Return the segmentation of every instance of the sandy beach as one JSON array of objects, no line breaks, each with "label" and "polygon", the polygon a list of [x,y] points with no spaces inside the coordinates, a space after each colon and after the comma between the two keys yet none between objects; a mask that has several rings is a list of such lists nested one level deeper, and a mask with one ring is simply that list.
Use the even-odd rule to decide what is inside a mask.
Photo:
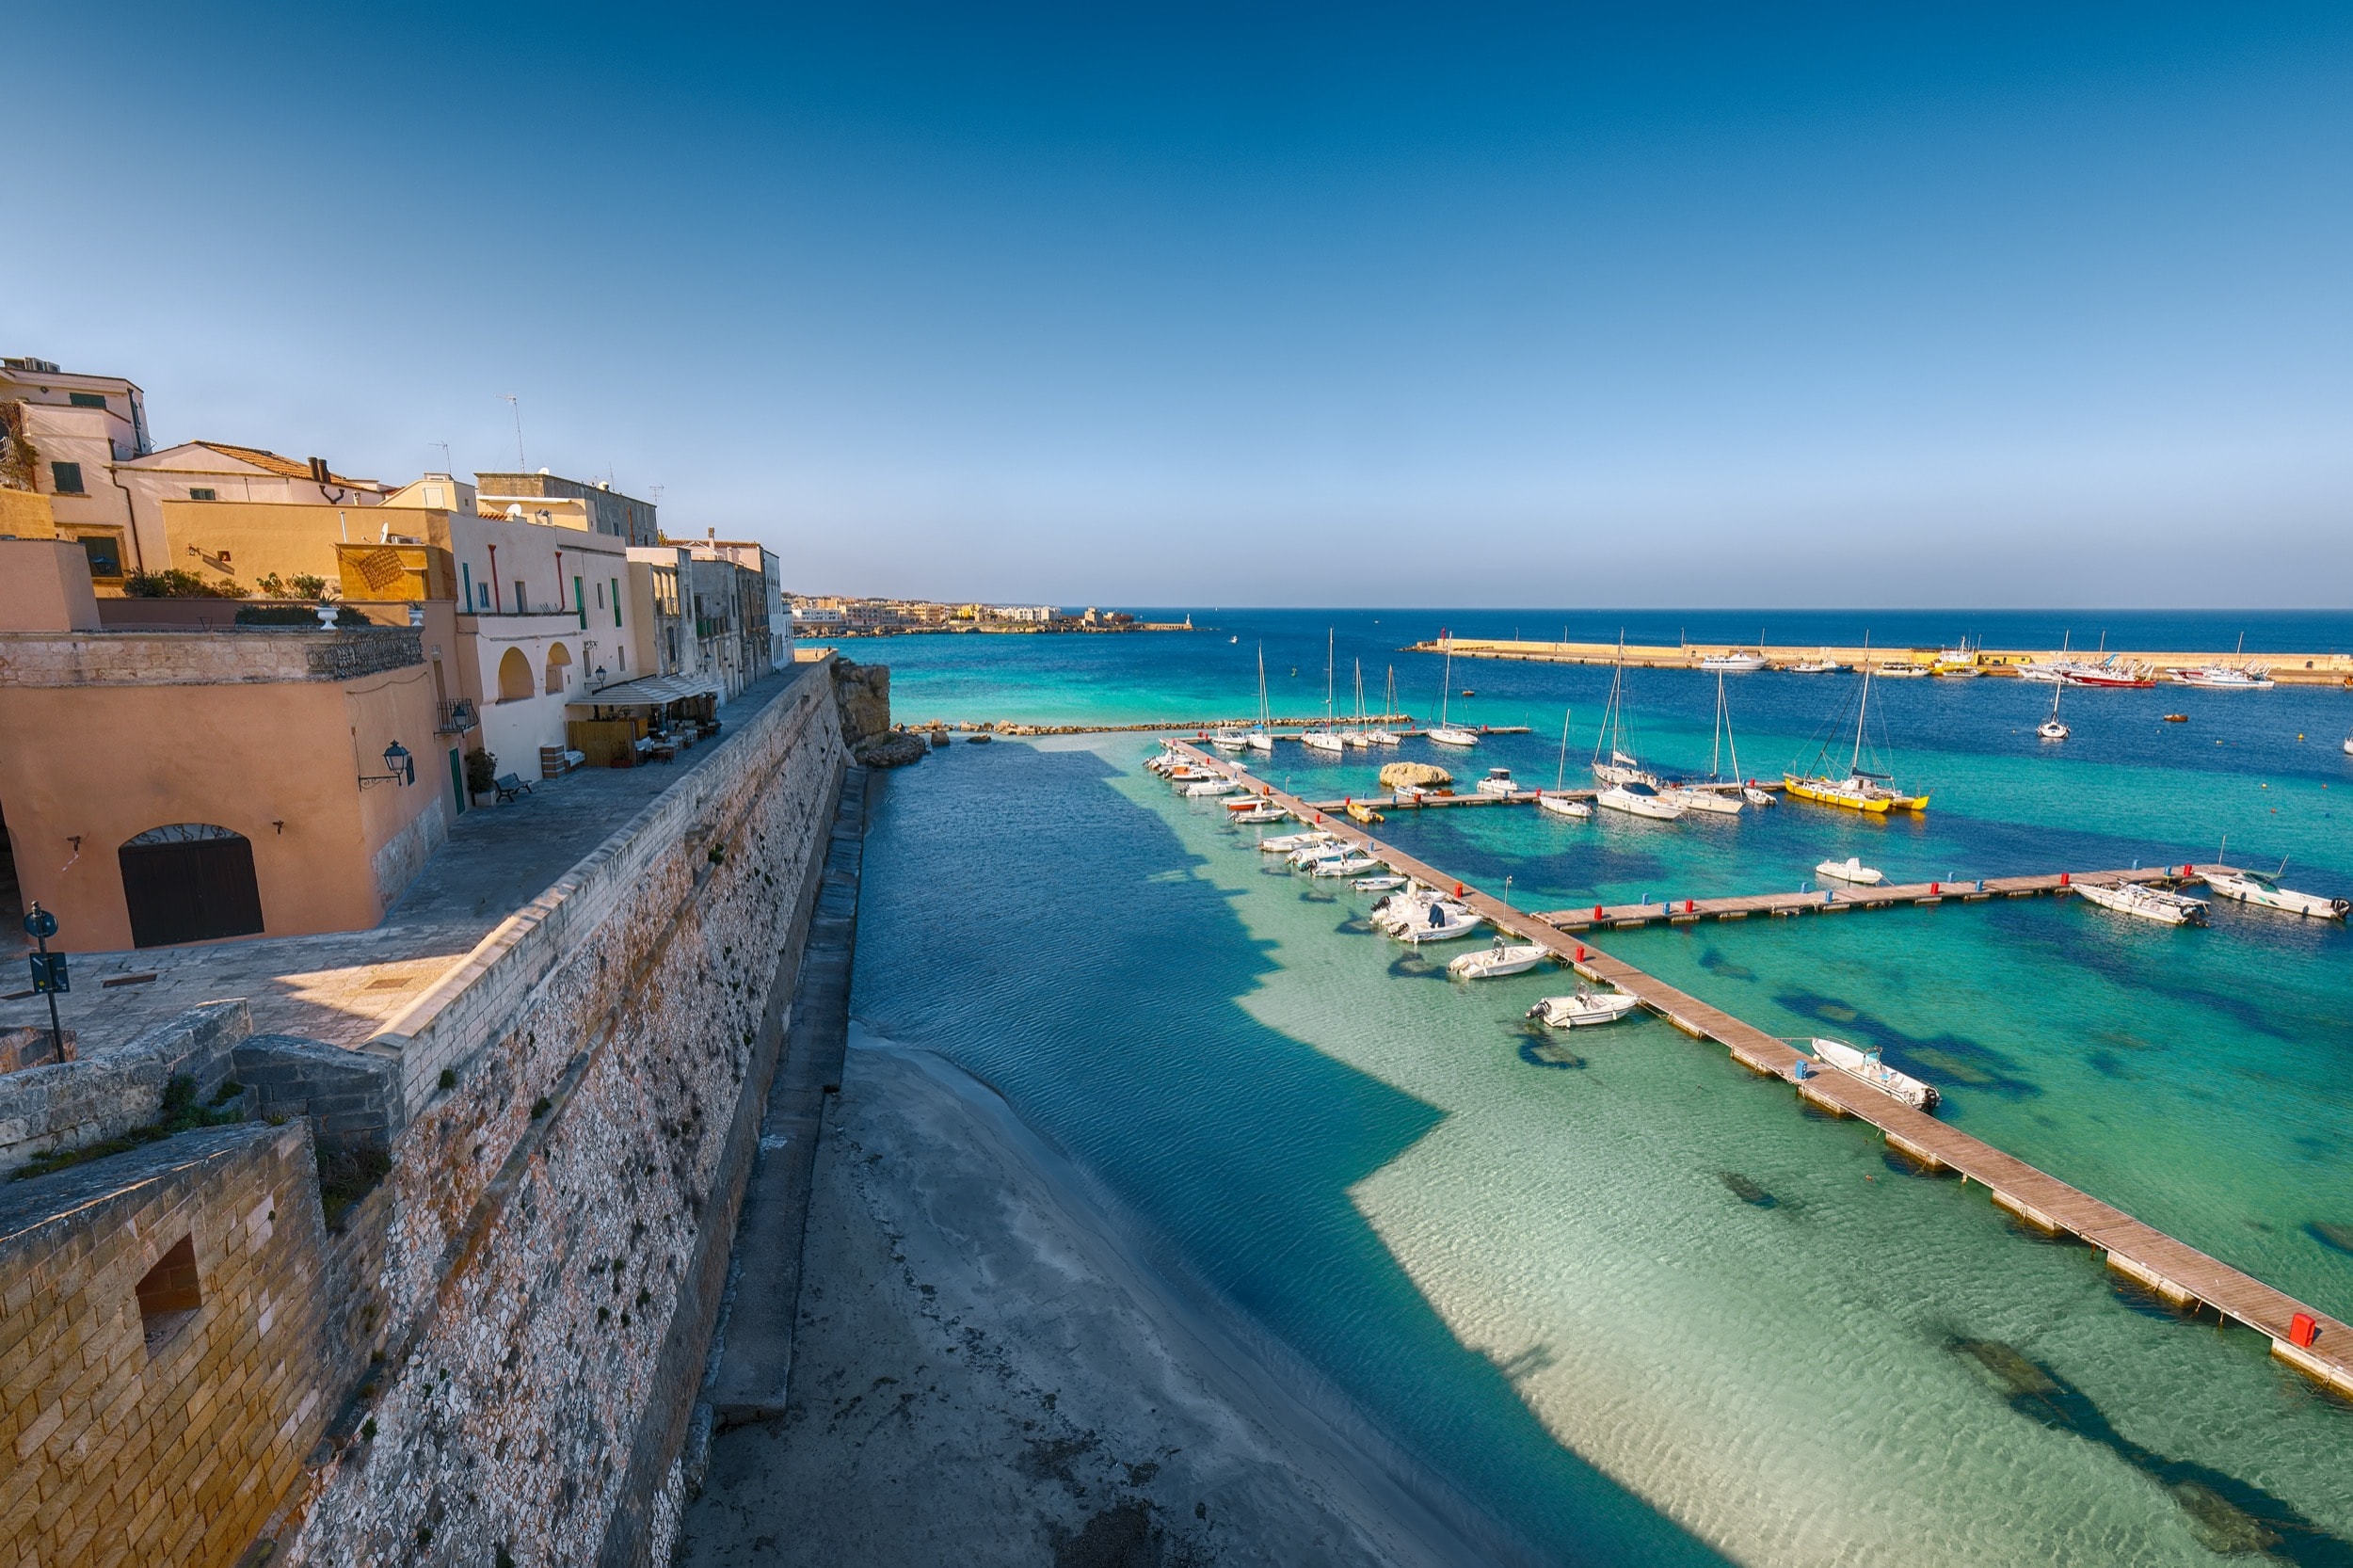
[{"label": "sandy beach", "polygon": [[680,1560],[694,1564],[1013,1565],[1490,1563],[1526,1555],[1371,1430],[1315,1374],[1155,1255],[1150,1238],[1079,1169],[1028,1128],[996,1092],[934,1052],[894,1046],[854,1030],[841,1093],[817,1157],[789,1415],[717,1435],[700,1494],[685,1511]]}]

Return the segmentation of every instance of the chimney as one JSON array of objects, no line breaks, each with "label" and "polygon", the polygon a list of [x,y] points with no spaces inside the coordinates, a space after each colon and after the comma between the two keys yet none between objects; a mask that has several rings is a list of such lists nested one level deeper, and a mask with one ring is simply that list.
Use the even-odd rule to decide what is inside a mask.
[{"label": "chimney", "polygon": [[329,482],[330,475],[326,458],[313,456],[308,458],[310,476],[313,482],[324,485]]}]

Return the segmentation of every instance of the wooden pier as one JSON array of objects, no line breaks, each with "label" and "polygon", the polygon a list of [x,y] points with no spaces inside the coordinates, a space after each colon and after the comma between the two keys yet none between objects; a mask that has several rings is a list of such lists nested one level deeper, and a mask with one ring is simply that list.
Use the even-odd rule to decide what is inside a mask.
[{"label": "wooden pier", "polygon": [[[1758,1074],[1793,1083],[1800,1097],[1820,1112],[1865,1120],[1881,1130],[1889,1146],[1924,1172],[1977,1182],[2017,1224],[2044,1234],[2077,1239],[2103,1253],[2107,1267],[2186,1313],[2204,1307],[2268,1337],[2273,1355],[2342,1393],[2353,1396],[2353,1328],[2150,1226],[2107,1204],[1845,1073],[1817,1067],[1793,1047],[1602,952],[1546,916],[1520,911],[1377,840],[1345,817],[1289,794],[1194,746],[1174,743],[1191,760],[1222,771],[1298,818],[1355,844],[1398,872],[1433,887],[1459,890],[1462,901],[1497,928],[1544,947],[1587,980],[1615,984],[1682,1032],[1724,1046],[1736,1062]],[[2089,879],[2168,881],[2167,871],[1988,880],[1985,892],[1962,897],[2030,896]],[[2309,1319],[2317,1330],[2306,1347],[2292,1341],[2297,1319]],[[1909,888],[1855,889],[1853,894],[1881,893],[1885,908]]]},{"label": "wooden pier", "polygon": [[1690,923],[1707,920],[1742,920],[1753,916],[1784,917],[1900,906],[1934,906],[1949,902],[1976,903],[1993,899],[2068,894],[2074,887],[2134,883],[2175,887],[2202,880],[2209,873],[2229,873],[2236,869],[2217,864],[2112,871],[1871,886],[1836,884],[1805,890],[1718,898],[1662,899],[1641,904],[1597,905],[1539,913],[1531,916],[1571,935],[1600,927],[1631,928],[1655,923]]}]

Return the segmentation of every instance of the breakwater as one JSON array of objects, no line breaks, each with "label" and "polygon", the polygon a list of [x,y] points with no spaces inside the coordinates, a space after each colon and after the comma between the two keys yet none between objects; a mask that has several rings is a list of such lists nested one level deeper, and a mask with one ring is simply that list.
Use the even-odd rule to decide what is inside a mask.
[{"label": "breakwater", "polygon": [[[1510,662],[1698,669],[1705,659],[1748,653],[1760,654],[1771,667],[1785,668],[1811,662],[1829,662],[1844,666],[1931,664],[1945,651],[1933,647],[1835,647],[1701,643],[1669,646],[1454,637],[1449,643],[1453,657]],[[1964,674],[2015,678],[2025,664],[2113,658],[2119,666],[2144,665],[2156,672],[2222,665],[2251,667],[2281,684],[2353,685],[2353,655],[2338,653],[2282,653],[2239,654],[2227,651],[2036,649],[1972,649],[1961,669]],[[1402,651],[1436,655],[1449,651],[1448,641],[1428,640],[1410,645]]]}]

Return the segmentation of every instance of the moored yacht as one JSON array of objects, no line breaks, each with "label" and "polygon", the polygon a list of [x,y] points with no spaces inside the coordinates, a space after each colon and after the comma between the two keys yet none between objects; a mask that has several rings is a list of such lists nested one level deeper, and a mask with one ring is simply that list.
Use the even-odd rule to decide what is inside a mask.
[{"label": "moored yacht", "polygon": [[1425,737],[1433,744],[1461,748],[1475,747],[1479,743],[1479,736],[1473,731],[1450,725],[1448,716],[1451,686],[1450,678],[1451,641],[1450,633],[1442,629],[1442,638],[1445,644],[1445,662],[1442,674],[1441,712],[1438,724],[1425,732]]},{"label": "moored yacht", "polygon": [[1526,972],[1537,967],[1546,957],[1546,950],[1537,943],[1516,944],[1498,935],[1489,949],[1459,955],[1447,964],[1449,978],[1464,980],[1499,978]]},{"label": "moored yacht", "polygon": [[1864,1050],[1844,1042],[1817,1037],[1802,1042],[1811,1048],[1815,1061],[1854,1078],[1920,1111],[1932,1111],[1942,1098],[1936,1087],[1884,1064],[1879,1047]]},{"label": "moored yacht", "polygon": [[2094,904],[2115,912],[2169,925],[2206,924],[2209,903],[2168,889],[2136,883],[2103,885],[2078,882],[2073,885],[2073,890]]},{"label": "moored yacht", "polygon": [[1875,671],[1866,657],[1862,672],[1856,724],[1848,769],[1843,778],[1821,770],[1829,744],[1819,750],[1814,764],[1817,772],[1802,776],[1791,771],[1783,776],[1785,792],[1817,803],[1881,815],[1892,809],[1925,811],[1929,805],[1929,795],[1909,795],[1893,786],[1890,773],[1863,769],[1870,687]]},{"label": "moored yacht", "polygon": [[1884,882],[1883,872],[1876,869],[1864,866],[1858,856],[1850,856],[1843,862],[1828,860],[1818,863],[1815,870],[1821,876],[1861,886],[1875,886]]},{"label": "moored yacht", "polygon": [[1598,990],[1583,986],[1572,995],[1541,999],[1526,1016],[1553,1028],[1569,1029],[1605,1024],[1623,1018],[1640,1007],[1640,998],[1615,989]]},{"label": "moored yacht", "polygon": [[2274,876],[2251,872],[2233,873],[2207,872],[2204,884],[2217,895],[2254,905],[2312,918],[2345,920],[2348,912],[2348,901],[2288,889],[2281,887]]},{"label": "moored yacht", "polygon": [[1638,779],[1623,783],[1613,784],[1596,794],[1595,804],[1605,808],[1631,815],[1657,820],[1672,821],[1681,817],[1686,809],[1683,805],[1664,797],[1649,784]]},{"label": "moored yacht", "polygon": [[1475,785],[1475,793],[1506,798],[1520,792],[1509,767],[1494,767]]},{"label": "moored yacht", "polygon": [[1722,673],[1746,673],[1765,669],[1768,662],[1762,651],[1733,651],[1703,657],[1698,667],[1705,671]]}]

